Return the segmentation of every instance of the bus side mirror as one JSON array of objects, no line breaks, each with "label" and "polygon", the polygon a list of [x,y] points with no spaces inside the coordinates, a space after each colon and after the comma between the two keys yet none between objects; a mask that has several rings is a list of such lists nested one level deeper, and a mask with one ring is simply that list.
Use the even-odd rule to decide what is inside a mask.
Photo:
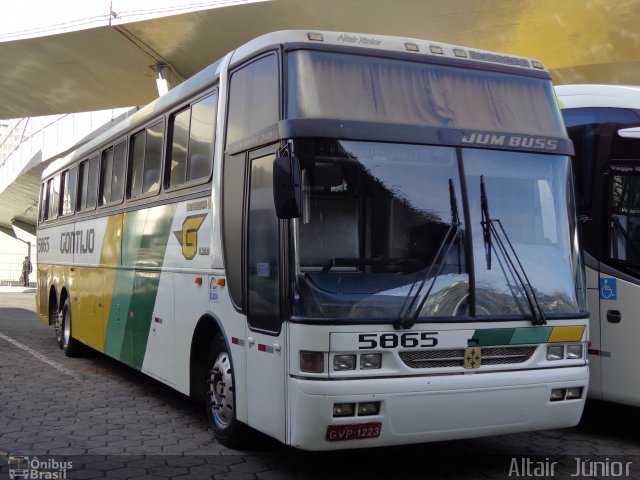
[{"label": "bus side mirror", "polygon": [[273,169],[273,191],[275,208],[277,217],[281,219],[288,219],[300,217],[302,213],[301,202],[301,177],[299,161],[294,154],[289,157],[279,157],[274,160]]}]

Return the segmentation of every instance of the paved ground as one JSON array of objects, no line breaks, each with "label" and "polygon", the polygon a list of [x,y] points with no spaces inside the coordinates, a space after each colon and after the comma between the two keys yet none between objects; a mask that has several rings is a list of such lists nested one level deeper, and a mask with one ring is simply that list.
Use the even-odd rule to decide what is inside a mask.
[{"label": "paved ground", "polygon": [[[316,454],[302,453],[268,440],[256,451],[233,451],[218,445],[208,429],[202,405],[133,370],[99,354],[76,359],[67,358],[56,346],[52,329],[43,325],[34,314],[34,295],[31,289],[4,289],[0,294],[0,480],[9,478],[10,466],[14,474],[26,473],[28,478],[65,478],[99,478],[246,479],[259,480],[282,479],[476,479],[535,478],[537,472],[545,478],[617,478],[625,476],[628,463],[630,478],[640,478],[640,410],[606,404],[590,403],[582,423],[578,428],[395,448]],[[18,456],[28,457],[30,471],[20,472],[18,468]],[[583,466],[582,474],[571,477],[577,465]]]}]

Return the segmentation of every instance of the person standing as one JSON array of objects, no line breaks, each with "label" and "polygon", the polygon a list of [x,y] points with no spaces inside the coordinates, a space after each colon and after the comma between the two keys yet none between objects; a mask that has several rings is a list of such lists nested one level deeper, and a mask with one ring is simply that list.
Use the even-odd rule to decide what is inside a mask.
[{"label": "person standing", "polygon": [[22,265],[22,274],[24,285],[25,286],[29,286],[29,275],[32,271],[32,265],[30,261],[29,256],[25,256],[25,258]]}]

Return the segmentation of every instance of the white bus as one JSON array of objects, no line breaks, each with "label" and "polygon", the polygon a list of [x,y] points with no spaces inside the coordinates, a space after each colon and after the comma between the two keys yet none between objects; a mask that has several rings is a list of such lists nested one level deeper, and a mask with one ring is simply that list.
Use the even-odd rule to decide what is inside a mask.
[{"label": "white bus", "polygon": [[566,125],[576,149],[575,164],[577,198],[580,214],[591,320],[591,345],[589,352],[591,377],[590,396],[603,400],[640,406],[640,381],[631,368],[634,363],[637,340],[640,334],[640,87],[597,85],[565,85],[556,87]]},{"label": "white bus", "polygon": [[44,321],[54,326],[66,354],[77,355],[86,344],[190,395],[204,399],[216,439],[228,446],[245,446],[257,430],[300,449],[321,450],[402,444],[572,426],[580,420],[588,385],[584,273],[577,236],[570,157],[573,150],[563,125],[548,73],[538,61],[420,40],[335,32],[286,31],[269,34],[247,43],[47,169],[43,175],[38,235],[38,310]]}]

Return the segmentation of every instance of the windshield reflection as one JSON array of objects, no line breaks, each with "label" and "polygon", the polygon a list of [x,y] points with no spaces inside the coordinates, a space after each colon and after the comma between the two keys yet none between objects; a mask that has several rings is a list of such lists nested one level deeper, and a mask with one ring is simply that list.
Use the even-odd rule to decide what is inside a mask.
[{"label": "windshield reflection", "polygon": [[[294,221],[296,283],[293,302],[295,316],[320,319],[349,318],[423,321],[489,315],[506,315],[529,318],[532,312],[498,262],[488,270],[485,260],[480,213],[479,174],[485,175],[493,217],[501,216],[545,312],[575,312],[579,310],[574,281],[567,209],[567,158],[504,152],[464,150],[463,157],[468,193],[463,195],[456,148],[347,141],[305,140],[295,142],[295,152],[301,162],[303,190],[303,216]],[[472,250],[474,261],[469,265],[466,257]],[[474,268],[477,281],[470,282]],[[451,235],[453,223],[457,225],[455,235]],[[459,206],[460,214],[456,216],[454,205]]]}]

